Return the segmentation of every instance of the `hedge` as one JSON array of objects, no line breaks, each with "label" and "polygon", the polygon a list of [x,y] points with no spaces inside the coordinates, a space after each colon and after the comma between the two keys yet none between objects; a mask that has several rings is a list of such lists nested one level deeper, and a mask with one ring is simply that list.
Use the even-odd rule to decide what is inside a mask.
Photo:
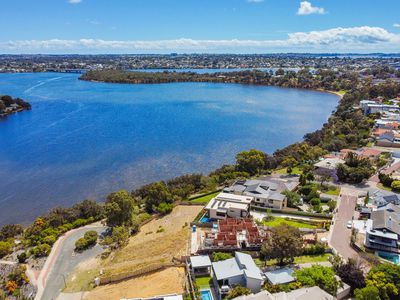
[{"label": "hedge", "polygon": [[190,197],[186,200],[190,201],[206,196],[210,195],[217,192],[220,192],[224,189],[220,188],[222,189],[218,189],[204,194],[198,195],[191,197]]},{"label": "hedge", "polygon": [[283,210],[276,209],[270,208],[265,207],[251,206],[252,209],[258,211],[267,212],[265,211],[269,210],[273,213],[278,213],[282,214],[295,215],[312,217],[317,218],[331,219],[332,218],[332,214],[314,213],[301,211]]}]

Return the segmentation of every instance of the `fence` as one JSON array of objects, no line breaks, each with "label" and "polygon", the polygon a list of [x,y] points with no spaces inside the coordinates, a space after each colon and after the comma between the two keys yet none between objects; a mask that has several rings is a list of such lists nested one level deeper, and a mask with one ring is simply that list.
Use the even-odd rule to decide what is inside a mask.
[{"label": "fence", "polygon": [[106,284],[119,282],[125,280],[134,278],[158,271],[160,271],[170,267],[176,267],[180,266],[184,267],[184,264],[169,263],[166,263],[162,264],[154,264],[138,270],[125,272],[117,274],[106,276],[104,276],[100,277],[100,285],[104,285]]}]

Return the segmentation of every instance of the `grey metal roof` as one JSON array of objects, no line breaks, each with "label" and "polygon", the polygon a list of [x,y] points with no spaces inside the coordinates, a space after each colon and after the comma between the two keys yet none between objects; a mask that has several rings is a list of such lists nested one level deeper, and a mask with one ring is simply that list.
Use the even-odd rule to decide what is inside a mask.
[{"label": "grey metal roof", "polygon": [[389,211],[387,210],[376,210],[378,211],[373,211],[371,214],[371,218],[373,221],[373,227],[371,227],[375,230],[382,230],[384,229],[397,234],[400,235],[400,227],[398,213]]},{"label": "grey metal roof", "polygon": [[191,256],[190,259],[191,264],[193,268],[210,267],[212,264],[210,259],[208,255],[204,255],[202,256]]},{"label": "grey metal roof", "polygon": [[245,195],[252,196],[265,199],[272,199],[278,201],[283,201],[286,197],[282,193],[283,191],[288,190],[292,191],[299,185],[298,180],[285,180],[274,178],[269,178],[267,179],[260,179],[240,180],[236,181],[233,185],[229,187],[224,189],[225,192],[236,193],[240,193]]},{"label": "grey metal roof", "polygon": [[249,254],[247,254],[239,252],[235,252],[235,257],[240,266],[241,269],[244,269],[244,273],[246,277],[254,278],[256,279],[263,280],[260,269],[258,268],[253,259]]},{"label": "grey metal roof", "polygon": [[214,272],[214,274],[217,280],[220,280],[229,278],[242,275],[244,273],[243,272],[239,267],[237,263],[235,258],[230,258],[232,259],[229,259],[212,263],[212,267]]},{"label": "grey metal roof", "polygon": [[241,275],[245,276],[249,278],[253,278],[263,280],[260,269],[255,265],[254,261],[250,255],[243,253],[239,252],[235,252],[235,257],[233,258],[222,261],[212,263],[214,274],[218,280],[230,278]]},{"label": "grey metal roof", "polygon": [[395,194],[390,194],[392,195],[387,195],[382,197],[386,202],[398,205],[400,204],[400,199],[399,195]]},{"label": "grey metal roof", "polygon": [[294,271],[293,269],[289,268],[281,268],[283,269],[278,269],[273,271],[265,272],[264,274],[273,285],[287,283],[295,281],[295,279],[292,275]]}]

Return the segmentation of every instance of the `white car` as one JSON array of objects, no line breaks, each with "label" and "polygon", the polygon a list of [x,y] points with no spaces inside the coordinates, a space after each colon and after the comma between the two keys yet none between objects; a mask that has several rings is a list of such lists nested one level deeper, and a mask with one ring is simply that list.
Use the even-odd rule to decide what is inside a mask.
[{"label": "white car", "polygon": [[350,219],[347,223],[346,227],[350,229],[352,228],[352,222]]}]

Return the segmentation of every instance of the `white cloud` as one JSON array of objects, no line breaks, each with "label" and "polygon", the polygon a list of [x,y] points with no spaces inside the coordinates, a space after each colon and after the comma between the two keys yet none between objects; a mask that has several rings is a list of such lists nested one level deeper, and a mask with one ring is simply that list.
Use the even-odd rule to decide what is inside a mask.
[{"label": "white cloud", "polygon": [[320,7],[314,7],[310,2],[306,1],[302,1],[300,4],[300,6],[298,9],[297,14],[300,15],[321,14],[325,14],[325,9]]},{"label": "white cloud", "polygon": [[393,27],[398,28],[400,28],[400,23],[397,23],[393,24]]},{"label": "white cloud", "polygon": [[96,20],[88,20],[89,23],[93,25],[99,25],[102,23]]},{"label": "white cloud", "polygon": [[247,0],[247,2],[252,3],[260,3],[265,1],[263,0]]},{"label": "white cloud", "polygon": [[73,4],[78,4],[82,2],[82,0],[68,0],[68,3]]},{"label": "white cloud", "polygon": [[273,40],[241,40],[237,39],[223,40],[197,40],[184,38],[169,40],[113,40],[91,39],[67,40],[58,39],[44,40],[21,40],[0,42],[0,53],[167,53],[172,52],[191,53],[195,52],[212,53],[251,53],[288,52],[397,52],[400,47],[400,34],[391,33],[380,27],[363,26],[359,27],[343,28],[339,27],[321,31],[301,32],[289,33],[287,39]]}]

